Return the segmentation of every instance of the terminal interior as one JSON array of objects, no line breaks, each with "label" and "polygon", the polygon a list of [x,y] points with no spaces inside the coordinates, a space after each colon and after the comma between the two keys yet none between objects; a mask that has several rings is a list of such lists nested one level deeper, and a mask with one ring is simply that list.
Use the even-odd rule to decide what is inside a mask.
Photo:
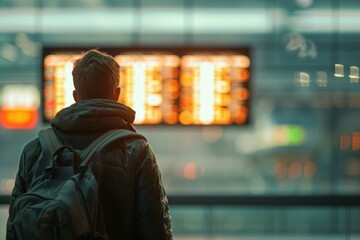
[{"label": "terminal interior", "polygon": [[76,0],[1,0],[0,6],[0,239],[5,239],[5,227],[8,214],[8,199],[13,188],[21,152],[26,143],[36,137],[39,130],[49,126],[49,122],[59,110],[73,103],[71,96],[73,88],[71,76],[72,60],[87,49],[98,48],[115,57],[121,67],[120,84],[123,90],[119,100],[137,110],[135,129],[145,135],[155,151],[169,201],[175,240],[233,240],[238,239],[265,240],[286,239],[309,240],[360,240],[360,103],[359,62],[360,50],[360,0],[254,0],[250,1],[230,0]]}]

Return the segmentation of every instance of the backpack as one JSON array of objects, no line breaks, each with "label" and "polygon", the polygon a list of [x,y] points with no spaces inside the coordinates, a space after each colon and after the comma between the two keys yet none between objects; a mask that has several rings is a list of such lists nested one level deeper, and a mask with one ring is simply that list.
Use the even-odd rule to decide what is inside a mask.
[{"label": "backpack", "polygon": [[35,169],[33,181],[27,192],[17,197],[13,204],[12,210],[10,214],[11,224],[14,239],[61,240],[82,239],[108,239],[106,232],[105,224],[98,193],[98,185],[91,168],[91,162],[100,161],[102,156],[100,150],[110,143],[116,140],[128,138],[145,138],[141,135],[128,130],[112,130],[104,134],[94,141],[85,149],[81,151],[75,149],[68,145],[62,145],[52,128],[48,128],[39,132],[39,138],[43,152],[39,160]]}]

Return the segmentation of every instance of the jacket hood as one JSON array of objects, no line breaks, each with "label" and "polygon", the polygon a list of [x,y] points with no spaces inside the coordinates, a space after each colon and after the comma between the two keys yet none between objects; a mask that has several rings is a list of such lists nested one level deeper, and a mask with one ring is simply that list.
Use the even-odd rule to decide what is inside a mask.
[{"label": "jacket hood", "polygon": [[135,116],[135,111],[128,107],[120,103],[111,100],[101,99],[90,99],[80,101],[68,107],[63,109],[57,113],[54,119],[50,122],[52,126],[63,132],[101,132],[117,128],[126,128],[125,126],[134,122]]}]

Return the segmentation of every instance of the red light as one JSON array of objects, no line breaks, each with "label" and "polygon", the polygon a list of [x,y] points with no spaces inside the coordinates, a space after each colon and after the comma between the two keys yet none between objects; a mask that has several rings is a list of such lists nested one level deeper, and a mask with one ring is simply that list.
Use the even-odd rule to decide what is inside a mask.
[{"label": "red light", "polygon": [[353,132],[352,135],[352,150],[355,151],[359,150],[360,148],[360,132]]},{"label": "red light", "polygon": [[1,109],[0,110],[0,122],[3,127],[7,129],[30,129],[34,128],[37,124],[38,120],[38,112],[36,108],[3,108]]},{"label": "red light", "polygon": [[297,162],[294,162],[289,166],[288,175],[291,180],[294,180],[298,178],[302,175],[302,168],[301,164]]},{"label": "red light", "polygon": [[191,180],[195,180],[197,177],[197,167],[196,163],[192,162],[188,163],[184,166],[184,168],[183,173],[185,178]]}]

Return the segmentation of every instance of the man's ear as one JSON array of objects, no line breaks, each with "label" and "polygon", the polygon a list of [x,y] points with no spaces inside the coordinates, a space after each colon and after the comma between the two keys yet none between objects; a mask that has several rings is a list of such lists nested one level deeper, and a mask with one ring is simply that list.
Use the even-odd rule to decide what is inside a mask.
[{"label": "man's ear", "polygon": [[73,90],[73,97],[75,102],[78,102],[79,98],[76,90]]},{"label": "man's ear", "polygon": [[114,99],[112,100],[117,101],[119,100],[120,92],[121,94],[121,89],[122,88],[118,87],[115,89],[114,98]]}]

